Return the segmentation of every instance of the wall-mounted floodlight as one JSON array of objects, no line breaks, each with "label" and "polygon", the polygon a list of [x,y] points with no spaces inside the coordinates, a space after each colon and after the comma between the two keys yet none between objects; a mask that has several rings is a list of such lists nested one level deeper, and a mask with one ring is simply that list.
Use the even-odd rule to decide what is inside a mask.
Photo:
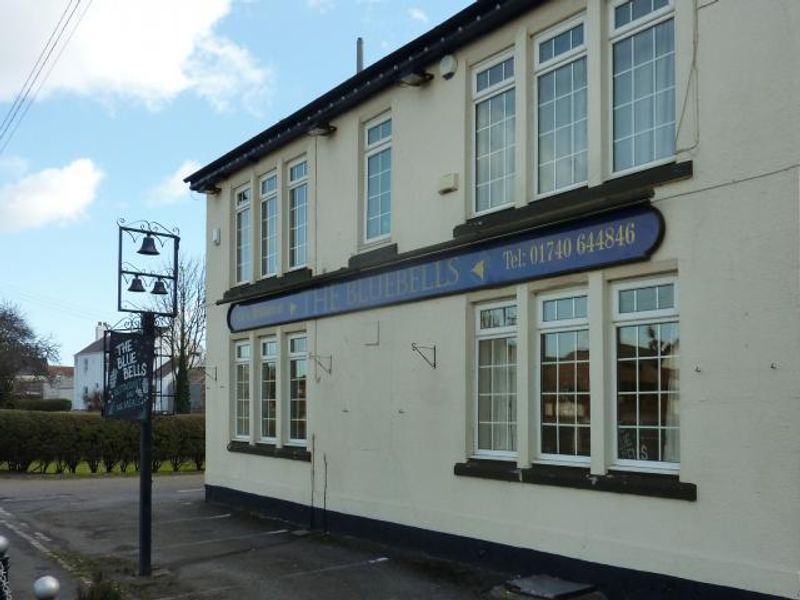
[{"label": "wall-mounted floodlight", "polygon": [[317,122],[307,131],[307,135],[314,137],[323,137],[328,136],[332,134],[336,131],[336,127],[326,122]]},{"label": "wall-mounted floodlight", "polygon": [[430,73],[420,69],[408,72],[399,78],[399,81],[402,85],[412,87],[419,87],[427,83],[433,79],[433,75]]}]

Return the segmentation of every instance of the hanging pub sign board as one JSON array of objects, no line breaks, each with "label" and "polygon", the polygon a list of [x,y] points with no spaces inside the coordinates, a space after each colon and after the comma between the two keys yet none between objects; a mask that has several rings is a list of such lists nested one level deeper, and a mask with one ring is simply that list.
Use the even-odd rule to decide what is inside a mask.
[{"label": "hanging pub sign board", "polygon": [[234,304],[228,311],[228,324],[231,331],[239,331],[437,297],[484,288],[493,287],[647,259],[661,242],[664,230],[663,218],[656,209],[646,206],[625,209],[574,222],[557,225],[401,263],[376,272],[360,274],[345,280],[323,284],[309,289],[263,299]]},{"label": "hanging pub sign board", "polygon": [[104,413],[104,417],[134,421],[146,420],[147,415],[147,403],[150,397],[152,374],[154,340],[151,336],[146,336],[140,333],[121,333],[111,331],[109,335],[108,352],[108,362]]}]

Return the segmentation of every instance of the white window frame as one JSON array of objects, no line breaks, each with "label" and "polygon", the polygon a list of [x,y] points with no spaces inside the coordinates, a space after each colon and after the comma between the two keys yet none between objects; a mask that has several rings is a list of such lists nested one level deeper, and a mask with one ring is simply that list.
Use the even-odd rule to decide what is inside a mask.
[{"label": "white window frame", "polygon": [[[541,415],[542,405],[541,369],[544,352],[541,341],[542,335],[548,333],[565,333],[586,330],[588,335],[590,330],[589,317],[589,310],[590,296],[588,288],[583,287],[560,290],[556,292],[536,294],[537,318],[537,326],[535,346],[536,373],[535,382],[533,386],[535,413],[536,438],[537,442],[534,454],[536,463],[578,465],[585,466],[591,463],[591,453],[587,456],[545,453],[542,450],[542,419]],[[572,298],[578,296],[586,296],[587,308],[587,317],[549,321],[544,321],[544,302]],[[593,359],[590,351],[588,364],[590,369],[593,360],[602,360],[602,358]],[[594,434],[590,417],[588,427],[590,435]],[[590,386],[589,394],[591,407],[593,402]]]},{"label": "white window frame", "polygon": [[[260,231],[259,263],[260,276],[263,278],[276,276],[278,273],[280,256],[279,245],[280,239],[279,232],[281,219],[280,200],[280,181],[277,169],[273,169],[261,177],[259,181],[260,203],[259,221]],[[265,243],[268,247],[269,232],[269,222],[265,223],[264,218],[264,214],[267,202],[274,202],[275,210],[275,217],[273,234],[275,239],[275,257],[274,259],[275,269],[271,271],[265,269],[265,262],[269,263],[265,249]],[[265,192],[265,186],[266,182],[274,177],[276,186],[275,191],[269,192]]]},{"label": "white window frame", "polygon": [[[477,210],[477,200],[478,170],[477,161],[478,157],[477,148],[477,106],[482,102],[516,87],[518,65],[514,61],[514,75],[502,81],[479,92],[477,88],[477,77],[479,73],[488,69],[511,58],[515,59],[514,48],[510,48],[492,57],[474,65],[470,70],[472,99],[471,122],[471,165],[472,175],[471,198],[471,212],[473,216],[480,216],[506,209],[513,206],[515,202],[513,197],[502,204],[482,211]],[[516,161],[518,142],[515,131],[515,162]],[[515,128],[518,112],[518,108],[515,101]],[[518,176],[515,163],[513,177],[515,180]]]},{"label": "white window frame", "polygon": [[[588,186],[588,159],[590,147],[588,125],[588,81],[589,77],[588,68],[588,57],[586,62],[587,92],[587,177],[584,181],[543,193],[539,193],[539,149],[538,138],[539,126],[538,103],[538,87],[539,78],[568,64],[588,56],[587,45],[587,26],[586,15],[583,13],[562,23],[555,27],[535,36],[533,40],[534,68],[532,99],[534,131],[532,152],[534,169],[534,191],[533,195],[534,201],[542,199],[568,191]],[[542,62],[540,60],[539,45],[565,32],[572,29],[582,23],[584,39],[583,44],[564,53]]]},{"label": "white window frame", "polygon": [[[309,231],[310,193],[309,187],[308,160],[305,155],[288,163],[286,168],[287,178],[287,192],[286,221],[287,233],[286,246],[287,250],[286,259],[288,272],[304,268],[308,265]],[[302,263],[292,264],[292,192],[302,186],[306,187],[306,212],[305,227],[306,233],[304,253],[305,251],[305,259]],[[301,178],[293,180],[291,177],[291,170],[304,162],[306,166],[305,173]]]},{"label": "white window frame", "polygon": [[[475,322],[474,345],[474,382],[474,408],[472,412],[474,441],[472,451],[472,457],[479,459],[493,459],[515,461],[519,455],[519,423],[518,419],[520,398],[518,391],[515,391],[515,413],[514,417],[515,429],[515,435],[514,446],[518,449],[514,451],[504,451],[479,449],[479,404],[480,388],[479,383],[480,369],[479,365],[480,355],[480,341],[511,337],[515,337],[519,345],[519,314],[517,314],[517,323],[513,326],[499,327],[486,330],[481,328],[480,323],[481,311],[499,308],[515,307],[519,312],[519,308],[515,299],[506,299],[496,301],[486,302],[473,305]],[[518,353],[516,369],[520,368]]]},{"label": "white window frame", "polygon": [[[236,284],[249,283],[252,278],[252,262],[253,258],[252,245],[253,217],[252,204],[252,191],[250,185],[246,184],[237,188],[234,192],[234,266]],[[239,222],[240,214],[248,213],[249,225],[246,231],[240,232]],[[240,197],[247,195],[246,201],[240,201]],[[240,246],[241,248],[241,261],[240,258]]]},{"label": "white window frame", "polygon": [[[308,345],[308,337],[307,332],[303,331],[290,334],[286,336],[286,377],[285,381],[288,383],[285,394],[286,417],[285,417],[287,425],[286,432],[286,445],[306,447],[308,443],[308,422],[309,424],[308,415],[309,402],[308,393],[309,388],[308,365],[309,360]],[[291,366],[293,360],[306,360],[306,380],[305,407],[306,409],[305,420],[306,438],[294,438],[291,436],[292,430],[292,400],[291,379],[292,371]],[[305,339],[306,343],[306,350],[303,352],[291,352],[291,342],[296,339]]]},{"label": "white window frame", "polygon": [[[675,154],[643,164],[617,171],[614,170],[614,77],[613,50],[615,43],[671,19],[675,19],[675,11],[674,0],[668,0],[665,6],[628,23],[620,28],[615,28],[615,10],[617,6],[624,4],[630,0],[614,0],[608,4],[607,20],[609,33],[607,47],[607,62],[608,66],[607,115],[608,131],[607,148],[609,180],[657,166],[674,162],[677,155],[677,143]],[[674,42],[674,53],[677,58],[677,46]],[[674,135],[677,136],[677,119],[676,119]],[[677,95],[674,104],[677,117]],[[677,59],[673,67],[677,69]]]},{"label": "white window frame", "polygon": [[[234,342],[233,366],[233,400],[234,404],[233,425],[233,440],[249,441],[253,415],[252,406],[253,391],[252,388],[252,347],[249,340],[242,340]],[[238,394],[239,392],[239,366],[247,366],[247,383],[249,395],[248,399],[240,399]],[[248,432],[245,434],[239,434],[240,403],[246,403],[248,408],[247,420]],[[247,348],[247,357],[240,357],[240,349]]]},{"label": "white window frame", "polygon": [[[649,461],[618,458],[618,382],[617,330],[619,326],[645,325],[677,322],[680,340],[680,324],[679,293],[677,275],[668,276],[634,279],[613,283],[610,287],[612,296],[613,318],[611,325],[611,341],[613,345],[611,373],[612,378],[611,387],[613,391],[611,428],[612,427],[611,462],[613,467],[617,469],[644,472],[665,472],[677,474],[680,469],[681,462]],[[619,292],[627,290],[651,287],[672,283],[674,295],[674,308],[624,313],[619,313]],[[680,412],[678,429],[679,433],[679,445],[681,445],[682,431]],[[679,410],[682,410],[682,395],[679,388]]]},{"label": "white window frame", "polygon": [[[368,121],[363,127],[364,141],[364,170],[363,181],[364,191],[363,196],[364,200],[363,213],[363,237],[365,245],[379,243],[391,238],[392,226],[392,178],[393,172],[392,155],[394,125],[391,113],[385,113]],[[390,189],[389,232],[372,237],[368,237],[369,183],[369,158],[388,149],[390,153]],[[384,137],[373,143],[369,144],[368,135],[370,129],[382,125],[387,121],[391,123],[392,130],[388,137]]]},{"label": "white window frame", "polygon": [[[272,335],[262,336],[259,340],[260,353],[259,372],[258,382],[259,382],[259,442],[274,444],[277,443],[278,423],[279,416],[281,411],[279,410],[280,398],[278,392],[279,362],[280,358],[278,335]],[[275,396],[272,400],[275,404],[275,436],[268,436],[264,435],[264,392],[263,388],[264,382],[264,366],[270,362],[274,364],[275,378]],[[274,354],[270,354],[265,351],[269,342],[275,344],[275,350]]]}]

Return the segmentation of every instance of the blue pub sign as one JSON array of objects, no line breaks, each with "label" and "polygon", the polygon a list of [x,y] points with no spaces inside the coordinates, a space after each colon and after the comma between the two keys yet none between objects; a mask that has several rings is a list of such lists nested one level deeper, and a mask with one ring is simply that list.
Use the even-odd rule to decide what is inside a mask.
[{"label": "blue pub sign", "polygon": [[234,304],[228,311],[229,330],[235,332],[449,295],[641,260],[647,259],[658,246],[663,236],[663,217],[654,207],[629,208],[579,221],[526,232],[513,237],[508,237],[395,264],[386,268],[356,275],[346,279],[263,299]]}]

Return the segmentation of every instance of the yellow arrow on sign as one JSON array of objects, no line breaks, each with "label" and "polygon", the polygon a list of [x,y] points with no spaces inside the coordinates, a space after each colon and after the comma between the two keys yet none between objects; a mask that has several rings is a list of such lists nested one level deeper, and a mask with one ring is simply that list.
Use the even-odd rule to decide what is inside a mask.
[{"label": "yellow arrow on sign", "polygon": [[485,271],[485,260],[481,259],[478,263],[477,262],[471,270],[476,275],[482,280],[484,279]]}]

